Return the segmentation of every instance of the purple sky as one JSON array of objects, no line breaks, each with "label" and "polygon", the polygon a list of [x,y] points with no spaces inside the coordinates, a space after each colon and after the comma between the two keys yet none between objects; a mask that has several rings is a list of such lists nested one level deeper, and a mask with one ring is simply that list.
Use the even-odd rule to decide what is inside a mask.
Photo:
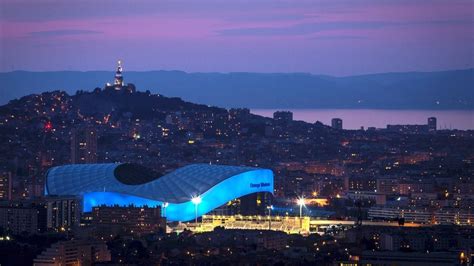
[{"label": "purple sky", "polygon": [[144,70],[175,69],[193,72],[225,72],[238,71],[261,72],[308,72],[320,74],[345,75],[397,71],[433,71],[474,67],[474,0],[468,0],[280,0],[182,0],[130,1],[108,0],[51,1],[35,0],[0,0],[0,71],[23,70],[43,71],[54,70],[114,70],[116,59],[123,58],[126,70]]}]

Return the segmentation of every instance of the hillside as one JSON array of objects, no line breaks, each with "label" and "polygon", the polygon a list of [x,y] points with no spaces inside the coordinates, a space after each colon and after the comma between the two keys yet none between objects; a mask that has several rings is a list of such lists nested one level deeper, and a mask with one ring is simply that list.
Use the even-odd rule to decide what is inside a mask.
[{"label": "hillside", "polygon": [[[124,72],[125,81],[136,84],[138,88],[172,97],[180,97],[188,101],[223,107],[276,108],[369,108],[392,109],[474,109],[474,69],[438,72],[424,72],[390,73],[343,77],[337,77],[299,73],[276,73],[272,74],[254,73],[189,73],[177,71]],[[0,104],[28,94],[54,90],[64,90],[71,94],[78,90],[90,91],[112,79],[114,73],[105,71],[80,72],[76,71],[44,72],[36,72],[14,71],[16,72],[0,73]]]}]

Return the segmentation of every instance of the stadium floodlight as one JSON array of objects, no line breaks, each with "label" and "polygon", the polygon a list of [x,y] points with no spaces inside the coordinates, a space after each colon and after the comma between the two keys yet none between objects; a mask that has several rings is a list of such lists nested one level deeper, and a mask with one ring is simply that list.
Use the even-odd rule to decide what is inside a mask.
[{"label": "stadium floodlight", "polygon": [[197,225],[198,211],[198,205],[202,202],[202,198],[200,196],[196,196],[192,198],[191,201],[195,206],[195,222]]},{"label": "stadium floodlight", "polygon": [[269,226],[268,224],[268,230],[271,230],[271,210],[273,210],[273,205],[269,205],[268,207],[267,205],[268,212],[269,210],[268,217]]},{"label": "stadium floodlight", "polygon": [[198,205],[202,202],[202,200],[200,196],[195,196],[197,197],[193,197],[191,200],[193,204]]},{"label": "stadium floodlight", "polygon": [[271,216],[271,209],[272,211],[274,207],[272,206],[274,205],[269,205],[270,206],[267,206],[268,211],[269,209],[269,216]]},{"label": "stadium floodlight", "polygon": [[166,209],[169,205],[169,203],[168,202],[164,202],[162,205],[163,211],[163,217],[166,217]]},{"label": "stadium floodlight", "polygon": [[301,219],[302,217],[302,209],[305,204],[305,200],[304,197],[300,197],[299,199],[298,197],[297,204],[298,204],[300,209],[299,208],[299,213]]}]

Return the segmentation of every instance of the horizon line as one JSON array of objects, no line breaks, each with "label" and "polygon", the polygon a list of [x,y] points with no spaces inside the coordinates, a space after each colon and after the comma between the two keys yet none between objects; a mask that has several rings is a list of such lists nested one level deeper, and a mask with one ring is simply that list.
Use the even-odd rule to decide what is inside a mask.
[{"label": "horizon line", "polygon": [[[188,74],[264,74],[301,74],[315,76],[326,76],[339,78],[350,77],[373,75],[386,74],[396,74],[419,73],[433,73],[446,72],[463,71],[474,70],[474,66],[470,67],[440,70],[425,71],[425,70],[390,71],[386,72],[370,72],[361,74],[343,75],[335,75],[318,73],[306,72],[263,72],[241,71],[232,71],[228,72],[224,71],[221,72],[217,71],[210,71],[206,72],[200,71],[189,71],[174,69],[169,69],[137,70],[128,70],[123,72],[127,73],[136,72],[134,73],[156,72],[182,72]],[[6,74],[18,72],[41,73],[68,72],[78,72],[82,73],[93,72],[108,72],[112,73],[116,71],[112,70],[47,70],[43,71],[31,70],[13,70],[11,71],[0,71],[0,74]]]}]

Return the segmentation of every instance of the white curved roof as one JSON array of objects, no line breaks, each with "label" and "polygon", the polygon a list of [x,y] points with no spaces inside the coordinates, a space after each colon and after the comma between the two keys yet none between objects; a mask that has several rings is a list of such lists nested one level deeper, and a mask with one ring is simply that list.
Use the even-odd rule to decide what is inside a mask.
[{"label": "white curved roof", "polygon": [[132,195],[164,202],[179,203],[189,201],[190,197],[202,194],[226,179],[245,172],[258,171],[264,170],[257,168],[220,165],[198,164],[194,164],[183,167],[147,183],[134,185],[128,185],[119,181],[114,174],[115,169],[121,164],[110,163],[108,164],[81,164],[60,166],[51,168],[48,172],[46,178],[46,188],[48,194],[56,194],[60,195],[75,194],[82,194],[90,192],[106,192],[110,191]]}]

